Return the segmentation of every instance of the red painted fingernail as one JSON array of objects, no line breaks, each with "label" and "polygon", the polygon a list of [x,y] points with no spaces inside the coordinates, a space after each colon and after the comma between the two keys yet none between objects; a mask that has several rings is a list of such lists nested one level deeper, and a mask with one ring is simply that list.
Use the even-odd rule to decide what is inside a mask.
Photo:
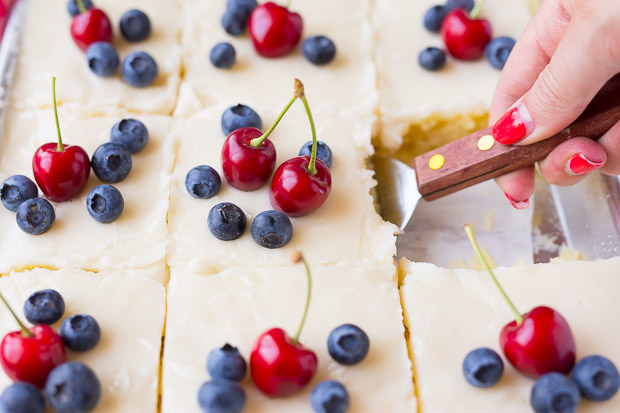
[{"label": "red painted fingernail", "polygon": [[533,131],[534,125],[528,110],[522,102],[516,107],[511,109],[498,120],[494,125],[492,131],[493,135],[497,141],[503,144],[508,145],[516,143],[523,139]]},{"label": "red painted fingernail", "polygon": [[581,153],[577,153],[569,159],[566,163],[565,169],[568,174],[576,176],[587,174],[598,169],[604,165],[605,161],[600,162],[596,162],[588,159]]},{"label": "red painted fingernail", "polygon": [[522,210],[528,208],[529,204],[529,198],[523,201],[518,201],[512,198],[508,193],[504,193],[506,197],[514,208],[520,210]]}]

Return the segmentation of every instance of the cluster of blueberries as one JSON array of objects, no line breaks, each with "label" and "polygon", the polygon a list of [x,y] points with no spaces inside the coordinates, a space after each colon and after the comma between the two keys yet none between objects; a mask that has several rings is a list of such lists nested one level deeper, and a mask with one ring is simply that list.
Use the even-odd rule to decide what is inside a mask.
[{"label": "cluster of blueberries", "polygon": [[[83,363],[77,362],[66,362],[54,368],[50,373],[45,384],[43,393],[35,386],[27,382],[17,381],[6,388],[0,396],[0,411],[16,413],[44,413],[46,409],[45,398],[54,411],[63,412],[83,412],[92,410],[99,401],[101,393],[101,386],[99,380],[91,369]],[[73,351],[82,352],[90,350],[96,346],[100,339],[101,333],[98,323],[91,315],[79,314],[66,318],[61,325],[59,333],[65,347]],[[65,311],[65,304],[61,295],[56,290],[49,289],[37,291],[31,294],[24,304],[24,314],[28,321],[34,325],[52,325],[62,318]]]},{"label": "cluster of blueberries", "polygon": [[[446,5],[437,5],[430,8],[424,15],[423,22],[426,29],[434,33],[439,33],[443,21],[446,15],[453,9],[460,8],[470,13],[474,6],[474,0],[447,0]],[[507,36],[501,36],[492,39],[485,49],[485,56],[490,64],[495,68],[502,69],[510,54],[515,43],[515,40]],[[442,49],[435,47],[426,47],[419,55],[418,61],[421,66],[430,71],[436,71],[442,68],[446,62],[446,54]]]},{"label": "cluster of blueberries", "polygon": [[[198,393],[198,402],[203,412],[208,413],[237,413],[242,411],[246,402],[246,397],[244,389],[239,383],[246,375],[247,365],[245,360],[236,347],[226,344],[222,347],[212,350],[207,357],[206,367],[211,380],[201,386]],[[363,361],[368,354],[370,343],[368,336],[363,330],[352,324],[344,324],[332,330],[327,341],[328,351],[331,357],[341,365],[350,366],[355,365]],[[348,409],[350,402],[349,395],[344,385],[336,380],[325,380],[317,384],[311,393],[310,402],[314,411],[318,413],[343,413]]]},{"label": "cluster of blueberries", "polygon": [[[291,240],[293,233],[293,226],[289,217],[282,212],[275,210],[269,210],[260,213],[252,220],[251,233],[254,240],[263,247],[273,249],[283,247]],[[245,232],[247,225],[247,217],[243,210],[233,203],[225,202],[213,206],[208,215],[208,226],[212,234],[220,240],[228,241],[237,239]],[[191,169],[186,175],[185,184],[187,190],[193,197],[201,199],[208,199],[218,194],[221,187],[221,177],[215,169],[207,165],[201,165]],[[221,124],[224,135],[228,136],[232,131],[245,127],[262,128],[262,121],[259,115],[247,105],[238,104],[226,109],[222,115]],[[331,168],[333,158],[332,153],[328,145],[319,141],[317,145],[317,157]],[[304,144],[300,150],[299,155],[310,155],[312,148],[312,140]]]},{"label": "cluster of blueberries", "polygon": [[[591,401],[601,402],[609,399],[615,395],[620,387],[620,375],[614,364],[607,358],[597,355],[590,355],[577,362],[572,371],[572,378],[557,372],[547,373],[538,378],[533,387],[530,396],[530,402],[533,409],[536,413],[546,413],[561,412],[568,413],[575,412],[579,404],[581,397]],[[500,380],[504,367],[501,357],[492,349],[484,347],[473,350],[465,357],[462,368],[467,381],[475,387],[486,388],[493,386]]]},{"label": "cluster of blueberries", "polygon": [[[142,50],[127,55],[122,62],[121,71],[122,80],[135,87],[145,87],[151,85],[157,77],[158,67],[152,56]],[[115,75],[120,62],[119,56],[113,45],[107,42],[100,41],[91,44],[86,51],[87,62],[90,69],[96,76],[109,77]],[[120,20],[120,32],[128,42],[139,42],[149,37],[151,30],[151,24],[149,18],[143,11],[133,9],[124,13]],[[71,16],[79,15],[79,10],[74,0],[68,0],[68,10]],[[94,8],[91,0],[83,0],[84,9]]]},{"label": "cluster of blueberries", "polygon": [[[245,32],[251,13],[258,5],[257,0],[227,0],[226,10],[221,19],[221,25],[227,33],[233,36],[240,36]],[[317,35],[307,38],[302,44],[302,53],[307,60],[316,65],[322,66],[328,64],[335,58],[336,52],[336,47],[333,41],[328,37],[321,35]],[[236,52],[233,46],[227,42],[222,42],[215,45],[210,53],[210,60],[213,65],[218,68],[230,68],[236,63]]]},{"label": "cluster of blueberries", "polygon": [[[92,157],[91,162],[92,170],[99,179],[108,183],[116,183],[126,178],[132,168],[132,160],[131,155],[140,151],[147,145],[149,135],[148,130],[143,123],[135,119],[123,119],[115,124],[111,130],[110,137],[111,142],[105,143],[97,148]],[[38,189],[35,183],[29,178],[23,175],[13,175],[5,180],[0,187],[0,200],[7,209],[16,212],[17,225],[25,232],[34,235],[39,235],[49,230],[55,221],[55,213],[54,208],[48,200],[38,197]],[[124,210],[124,200],[120,191],[114,186],[107,184],[95,186],[88,194],[86,204],[89,214],[97,221],[101,223],[109,223],[117,219]]]}]

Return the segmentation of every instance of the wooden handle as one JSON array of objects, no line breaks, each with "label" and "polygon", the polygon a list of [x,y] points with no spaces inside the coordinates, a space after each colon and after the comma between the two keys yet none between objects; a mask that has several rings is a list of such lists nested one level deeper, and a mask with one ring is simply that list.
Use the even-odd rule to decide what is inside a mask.
[{"label": "wooden handle", "polygon": [[[543,159],[559,144],[573,137],[587,137],[596,140],[620,120],[620,74],[617,74],[602,88],[579,118],[567,128],[549,138],[530,145],[519,146],[503,145],[497,142],[488,150],[478,149],[478,142],[481,137],[492,133],[491,127],[484,129],[415,158],[414,165],[420,194],[427,200],[432,200],[515,170],[531,165]],[[442,155],[445,161],[441,167],[433,170],[429,166],[429,160],[435,155]]]}]

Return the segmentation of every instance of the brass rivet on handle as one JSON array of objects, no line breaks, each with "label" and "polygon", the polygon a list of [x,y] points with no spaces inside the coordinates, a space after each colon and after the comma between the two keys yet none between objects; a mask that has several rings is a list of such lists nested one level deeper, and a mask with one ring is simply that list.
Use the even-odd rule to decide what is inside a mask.
[{"label": "brass rivet on handle", "polygon": [[491,135],[485,135],[481,137],[480,137],[477,143],[477,145],[478,149],[482,151],[486,151],[490,149],[494,146],[495,140],[493,136]]},{"label": "brass rivet on handle", "polygon": [[429,159],[428,164],[429,164],[429,168],[433,170],[437,170],[441,168],[444,164],[445,163],[445,159],[443,155],[439,154],[435,154]]}]

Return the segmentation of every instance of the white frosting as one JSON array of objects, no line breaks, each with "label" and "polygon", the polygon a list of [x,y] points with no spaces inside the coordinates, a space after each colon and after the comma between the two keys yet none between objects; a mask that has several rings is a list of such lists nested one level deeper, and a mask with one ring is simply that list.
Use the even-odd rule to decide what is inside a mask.
[{"label": "white frosting", "polygon": [[[67,351],[67,361],[82,361],[95,372],[102,386],[102,396],[95,410],[99,413],[142,412],[156,412],[158,392],[158,378],[161,342],[165,313],[165,289],[161,284],[147,279],[131,271],[95,274],[69,269],[54,271],[37,269],[20,273],[14,273],[0,278],[0,290],[22,321],[26,322],[23,312],[23,304],[29,295],[38,290],[51,288],[59,292],[65,301],[66,310],[62,319],[53,325],[57,331],[65,318],[77,314],[89,314],[95,318],[101,329],[101,340],[92,350],[85,352]],[[0,319],[0,336],[18,329],[18,325],[3,307]],[[9,379],[3,372],[0,376],[0,386],[2,390],[10,384]]]},{"label": "white frosting", "polygon": [[[94,75],[88,67],[85,55],[75,44],[70,34],[71,17],[68,13],[66,0],[29,0],[26,8],[17,68],[12,91],[11,103],[13,107],[31,109],[51,106],[50,82],[51,76],[57,76],[57,98],[60,105],[67,103],[78,103],[82,109],[98,112],[105,108],[119,107],[134,111],[163,114],[171,114],[175,103],[181,70],[181,50],[178,40],[181,28],[180,9],[176,1],[124,0],[104,0],[96,3],[109,17],[113,27],[113,43],[119,54],[120,62],[118,72],[111,78],[102,78]],[[145,88],[136,88],[124,83],[120,75],[120,67],[125,56],[134,51],[146,51],[154,58],[158,66],[159,74],[154,84]],[[119,23],[123,13],[133,8],[143,10],[151,21],[152,33],[145,41],[130,43],[120,34]]]},{"label": "white frosting", "polygon": [[[312,389],[319,381],[330,379],[341,381],[349,392],[351,403],[348,413],[371,412],[414,412],[416,404],[411,379],[410,361],[407,357],[399,298],[392,265],[357,267],[319,266],[311,265],[313,277],[312,297],[307,319],[300,338],[302,344],[316,353],[319,361],[318,371],[312,382],[299,394],[281,399],[268,399],[257,390],[248,374],[242,383],[247,396],[246,412],[294,412],[311,411],[309,396]],[[198,388],[209,378],[204,365],[210,350],[228,343],[238,346],[246,361],[257,337],[272,327],[280,327],[293,336],[302,315],[306,291],[306,277],[303,265],[285,267],[231,268],[217,275],[203,276],[175,269],[171,269],[171,280],[168,286],[168,309],[163,366],[162,412],[200,412],[197,397]],[[331,329],[345,323],[355,323],[369,335],[370,350],[366,359],[356,366],[348,367],[337,364],[328,354],[326,342]]]},{"label": "white frosting", "polygon": [[[381,122],[380,139],[381,145],[396,150],[402,142],[402,135],[406,133],[410,124],[418,122],[431,115],[437,114],[448,117],[457,113],[482,112],[488,110],[500,72],[489,64],[485,58],[472,62],[459,61],[448,55],[446,66],[437,72],[430,72],[422,68],[418,62],[419,53],[425,48],[431,46],[444,48],[440,34],[431,33],[423,26],[423,16],[429,8],[440,3],[436,0],[393,0],[375,2],[372,17],[376,32],[377,47],[375,57],[378,72]],[[517,39],[531,18],[526,0],[508,2],[504,1],[488,1],[483,7],[480,17],[488,19],[492,25],[494,37],[506,35]]]},{"label": "white frosting", "polygon": [[[306,86],[309,101],[316,112],[361,114],[368,117],[373,115],[377,107],[376,69],[371,59],[372,49],[372,29],[369,18],[371,1],[367,0],[327,0],[297,1],[291,4],[290,10],[301,14],[304,26],[300,44],[289,55],[274,59],[265,58],[258,55],[247,32],[241,36],[235,37],[228,35],[222,27],[220,21],[226,7],[226,1],[181,2],[183,10],[182,33],[184,79],[187,86],[182,88],[176,113],[189,116],[197,109],[219,104],[232,105],[240,102],[256,106],[264,106],[277,111],[290,95],[294,78],[300,78]],[[335,60],[324,66],[315,66],[304,58],[301,52],[301,42],[313,35],[325,35],[334,41],[337,51]],[[219,42],[230,42],[236,50],[237,61],[233,68],[226,70],[215,68],[209,61],[210,50]],[[186,98],[193,101],[199,105],[193,108],[183,103]]]},{"label": "white frosting", "polygon": [[[226,183],[221,171],[221,148],[225,139],[220,126],[222,109],[204,111],[186,121],[179,140],[178,154],[172,180],[169,215],[169,234],[168,263],[171,267],[180,267],[200,273],[218,272],[230,266],[265,265],[289,265],[291,253],[301,248],[310,261],[317,264],[331,264],[339,262],[358,263],[391,263],[395,248],[394,226],[382,221],[374,210],[372,196],[368,193],[375,183],[371,172],[365,169],[363,160],[368,154],[355,148],[354,138],[369,139],[369,125],[354,123],[342,117],[315,116],[318,140],[324,140],[331,148],[334,159],[332,167],[332,191],[324,205],[309,215],[292,219],[294,230],[293,237],[289,244],[279,249],[269,249],[259,246],[252,237],[250,231],[252,217],[263,211],[272,209],[269,199],[269,183],[259,190],[248,192],[237,190]],[[297,101],[270,136],[277,150],[277,165],[297,155],[301,146],[311,138],[310,128],[302,103]],[[208,229],[207,217],[211,207],[222,202],[233,202],[244,210],[248,218],[248,226],[241,238],[231,241],[222,241],[215,238]],[[219,195],[207,200],[193,198],[185,188],[185,178],[188,171],[201,164],[210,165],[219,172],[223,182]],[[276,117],[276,112],[258,109],[265,130]]]},{"label": "white frosting", "polygon": [[[413,264],[403,259],[401,266],[406,276],[400,293],[410,334],[409,346],[414,360],[419,401],[423,412],[444,413],[453,412],[456,406],[463,412],[492,412],[521,413],[529,410],[529,395],[534,382],[519,373],[504,359],[505,367],[503,376],[497,385],[488,389],[476,389],[465,381],[461,368],[464,357],[469,351],[482,346],[494,348],[499,354],[499,335],[502,327],[513,319],[512,314],[488,275],[483,272],[441,269],[430,264]],[[563,315],[568,322],[575,338],[578,359],[593,354],[604,355],[620,367],[620,338],[616,326],[620,289],[617,281],[620,257],[607,260],[592,262],[578,261],[496,269],[495,274],[517,308],[524,313],[539,305],[549,306]],[[578,412],[603,412],[620,411],[620,396],[616,395],[609,402],[593,403],[582,399]]]},{"label": "white frosting", "polygon": [[[149,131],[149,141],[144,150],[132,156],[132,169],[126,179],[113,185],[121,191],[125,204],[123,213],[117,220],[109,224],[98,223],[88,213],[85,201],[89,191],[95,186],[103,183],[91,172],[87,185],[78,197],[68,202],[55,203],[56,221],[48,232],[36,236],[27,234],[17,227],[15,213],[0,207],[0,226],[3,230],[3,235],[0,239],[0,273],[6,273],[26,267],[73,268],[96,271],[110,269],[141,269],[147,275],[160,281],[165,281],[166,217],[168,206],[170,175],[174,161],[172,128],[174,123],[170,117],[138,115]],[[57,140],[52,109],[31,111],[9,111],[0,153],[0,182],[13,174],[24,174],[33,179],[31,161],[36,149],[44,143]],[[91,157],[98,145],[108,142],[111,127],[128,114],[121,112],[107,116],[87,116],[83,113],[60,108],[59,116],[64,143],[81,145]]]}]

